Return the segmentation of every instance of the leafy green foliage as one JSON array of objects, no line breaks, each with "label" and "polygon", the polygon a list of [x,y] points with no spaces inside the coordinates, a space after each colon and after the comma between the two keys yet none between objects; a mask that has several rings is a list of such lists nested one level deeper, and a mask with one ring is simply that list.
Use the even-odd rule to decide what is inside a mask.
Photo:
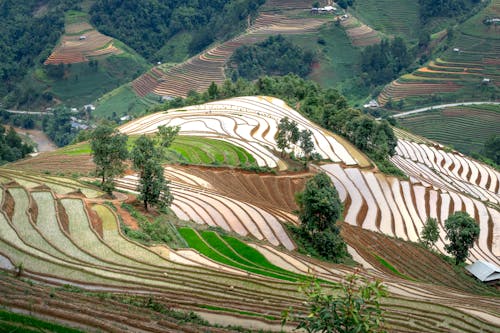
[{"label": "leafy green foliage", "polygon": [[23,142],[21,138],[15,131],[11,126],[7,132],[4,127],[0,125],[0,165],[8,162],[12,162],[25,157],[29,153],[33,152],[33,147]]},{"label": "leafy green foliage", "polygon": [[283,313],[283,323],[292,318],[299,321],[297,329],[302,329],[309,333],[317,332],[340,333],[369,333],[384,332],[383,327],[383,311],[380,306],[380,299],[388,295],[386,287],[379,281],[369,281],[356,274],[346,276],[345,281],[333,285],[333,294],[323,289],[317,281],[308,282],[299,289],[307,299],[308,314],[296,316],[291,315],[290,310]]},{"label": "leafy green foliage", "polygon": [[428,218],[424,225],[422,229],[422,242],[425,246],[429,248],[433,246],[438,239],[439,235],[439,231],[437,221],[435,218]]},{"label": "leafy green foliage", "polygon": [[450,17],[459,16],[469,12],[474,5],[480,2],[480,0],[419,0],[420,10],[420,19],[422,23],[428,22],[430,18],[437,17]]},{"label": "leafy green foliage", "polygon": [[138,190],[140,192],[139,199],[143,201],[144,207],[148,211],[148,205],[156,205],[160,207],[169,206],[173,199],[168,186],[169,181],[164,178],[164,170],[161,162],[164,155],[163,149],[166,148],[160,140],[160,147],[156,144],[155,140],[142,134],[136,141],[131,153],[132,160],[134,169],[139,172],[140,180]]},{"label": "leafy green foliage", "polygon": [[391,41],[385,39],[379,44],[366,47],[362,52],[361,61],[361,66],[363,73],[363,77],[367,86],[371,85],[375,86],[389,82],[409,67],[413,60],[413,56],[410,51],[409,51],[405,42],[401,37],[397,37]]},{"label": "leafy green foliage", "polygon": [[324,259],[336,262],[342,261],[346,257],[348,257],[347,247],[340,234],[340,229],[336,222],[341,218],[343,208],[337,192],[330,178],[324,173],[319,173],[307,181],[304,191],[297,194],[296,199],[299,209],[299,217],[301,224],[295,233],[302,241],[307,243]]},{"label": "leafy green foliage", "polygon": [[500,165],[500,135],[493,135],[485,142],[484,147],[484,155],[498,165]]},{"label": "leafy green foliage", "polygon": [[268,37],[265,41],[252,45],[245,45],[237,48],[231,57],[230,61],[235,68],[233,76],[242,77],[249,80],[253,80],[265,75],[283,75],[291,73],[304,77],[310,73],[312,63],[314,59],[314,54],[310,51],[305,51],[300,47],[285,38],[281,35]]},{"label": "leafy green foliage", "polygon": [[479,226],[473,218],[466,212],[456,212],[448,217],[445,223],[446,239],[450,241],[450,243],[445,245],[445,250],[455,257],[455,264],[459,264],[464,262],[468,255],[468,250],[473,246],[475,241],[478,237],[480,232]]},{"label": "leafy green foliage", "polygon": [[155,0],[133,1],[109,0],[99,0],[94,3],[90,11],[92,23],[96,25],[100,31],[123,41],[129,45],[135,50],[149,60],[157,60],[158,51],[175,35],[186,31],[192,33],[192,39],[189,46],[190,53],[194,54],[202,50],[216,39],[225,37],[239,28],[244,26],[249,15],[255,15],[257,8],[265,1],[259,0],[192,0],[185,1],[175,0]]},{"label": "leafy green foliage", "polygon": [[187,247],[187,244],[177,231],[177,230],[171,221],[172,216],[168,214],[161,214],[152,221],[148,220],[148,218],[137,211],[130,204],[123,203],[121,207],[128,211],[131,215],[139,224],[139,229],[135,230],[122,223],[121,226],[122,230],[126,236],[139,242],[148,245],[152,245],[160,243],[166,244],[172,248],[183,248]]},{"label": "leafy green foliage", "polygon": [[[62,10],[71,7],[74,1],[55,0],[45,1],[50,9],[44,15],[38,16],[33,14],[40,2],[36,0],[15,1],[10,0],[0,2],[0,19],[2,23],[0,30],[0,72],[0,95],[4,96],[11,92],[13,96],[22,93],[16,84],[22,80],[29,68],[39,61],[43,61],[60,37],[64,28],[64,17]],[[23,96],[17,96],[25,99],[33,98],[29,95],[34,91],[23,91]]]},{"label": "leafy green foliage", "polygon": [[277,136],[276,140],[278,149],[282,150],[282,157],[284,154],[286,149],[290,148],[292,144],[296,144],[300,137],[300,133],[298,129],[297,124],[294,120],[290,121],[288,117],[281,118],[278,126]]},{"label": "leafy green foliage", "polygon": [[128,137],[116,130],[106,125],[101,125],[92,132],[90,144],[92,150],[93,160],[96,165],[96,175],[101,178],[101,188],[109,194],[111,194],[114,188],[114,177],[122,175],[125,169],[125,161],[128,157],[127,143]]},{"label": "leafy green foliage", "polygon": [[70,110],[64,107],[60,107],[53,110],[53,116],[44,116],[42,120],[42,129],[55,144],[59,147],[65,146],[71,143],[77,134],[79,130],[73,128],[71,124],[71,117],[72,115]]}]

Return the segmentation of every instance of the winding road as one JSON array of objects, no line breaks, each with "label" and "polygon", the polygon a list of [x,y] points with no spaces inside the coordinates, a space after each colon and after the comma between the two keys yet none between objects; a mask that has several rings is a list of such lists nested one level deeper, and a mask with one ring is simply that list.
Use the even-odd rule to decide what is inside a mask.
[{"label": "winding road", "polygon": [[[392,116],[394,118],[399,118],[414,114],[425,112],[431,110],[441,109],[444,108],[457,106],[476,105],[486,104],[493,105],[500,105],[500,102],[495,102],[487,101],[485,102],[464,102],[445,104],[421,108],[409,111],[399,113]],[[377,118],[378,121],[382,118]]]}]

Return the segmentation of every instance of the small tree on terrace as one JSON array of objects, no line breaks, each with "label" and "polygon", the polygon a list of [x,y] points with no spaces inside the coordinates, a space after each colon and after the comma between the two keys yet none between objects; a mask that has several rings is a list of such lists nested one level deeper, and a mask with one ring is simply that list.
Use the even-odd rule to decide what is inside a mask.
[{"label": "small tree on terrace", "polygon": [[336,222],[341,216],[343,208],[337,192],[330,178],[324,173],[319,173],[307,181],[304,191],[297,194],[296,199],[299,209],[299,217],[301,224],[299,231],[302,239],[310,244],[319,255],[328,260],[339,262],[348,255],[346,245],[340,235],[340,229]]},{"label": "small tree on terrace", "polygon": [[464,262],[468,255],[468,250],[473,246],[474,242],[478,237],[480,232],[479,226],[473,218],[466,212],[457,212],[449,216],[445,223],[446,238],[451,242],[445,246],[445,250],[455,257],[455,264],[457,265]]},{"label": "small tree on terrace", "polygon": [[439,236],[439,231],[437,221],[435,218],[428,218],[425,224],[422,229],[422,243],[428,248],[432,247],[435,243],[437,240]]},{"label": "small tree on terrace", "polygon": [[276,138],[278,148],[281,152],[282,156],[283,156],[286,149],[290,148],[291,144],[296,144],[300,138],[300,133],[298,129],[297,124],[294,120],[290,121],[288,117],[283,117],[280,121],[278,125],[277,140]]},{"label": "small tree on terrace", "polygon": [[90,142],[94,162],[96,165],[96,175],[101,178],[101,186],[103,190],[109,194],[111,194],[114,188],[114,177],[122,175],[125,169],[125,161],[128,156],[127,143],[128,137],[116,130],[106,125],[99,126],[92,132]]},{"label": "small tree on terrace", "polygon": [[290,315],[290,311],[284,311],[282,324],[285,324],[289,319],[293,319],[299,322],[297,329],[302,329],[309,333],[377,333],[386,332],[383,328],[383,311],[380,306],[380,299],[388,295],[387,289],[380,281],[369,281],[356,274],[346,276],[345,280],[340,283],[333,284],[333,292],[328,292],[320,286],[318,282],[313,280],[299,289],[306,297],[307,314],[302,316],[295,317]]},{"label": "small tree on terrace", "polygon": [[143,135],[136,140],[132,153],[133,168],[140,173],[140,182],[137,190],[140,192],[139,199],[143,201],[144,207],[148,211],[148,205],[156,205],[160,207],[169,206],[173,199],[168,185],[169,181],[164,178],[164,170],[162,164],[165,154],[164,150],[170,146],[179,131],[179,127],[166,127],[164,126],[159,128],[155,139]]},{"label": "small tree on terrace", "polygon": [[305,160],[304,164],[307,165],[307,162],[311,157],[314,151],[314,143],[312,139],[312,131],[306,129],[300,132],[300,148],[301,148],[304,155]]}]

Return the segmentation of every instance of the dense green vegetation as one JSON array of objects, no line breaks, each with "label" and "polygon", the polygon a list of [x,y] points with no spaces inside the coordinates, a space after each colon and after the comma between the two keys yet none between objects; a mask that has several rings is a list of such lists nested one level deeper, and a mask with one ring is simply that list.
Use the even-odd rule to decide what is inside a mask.
[{"label": "dense green vegetation", "polygon": [[[160,211],[160,215],[151,220],[147,217],[137,211],[133,205],[122,203],[121,207],[128,211],[133,218],[139,223],[139,229],[135,230],[129,227],[125,224],[121,222],[121,229],[126,236],[134,240],[149,246],[157,244],[165,244],[174,249],[187,247],[187,242],[182,238],[173,224],[173,220],[175,220],[175,216],[169,212],[165,213]],[[111,207],[115,210],[114,206]]]},{"label": "dense green vegetation", "polygon": [[340,228],[336,222],[342,217],[343,207],[336,190],[330,178],[324,173],[319,173],[307,181],[304,191],[296,194],[296,200],[299,207],[299,219],[301,222],[300,226],[292,228],[299,241],[310,254],[325,260],[336,262],[342,262],[349,257],[346,244],[340,235]]},{"label": "dense green vegetation", "polygon": [[474,243],[479,236],[480,231],[480,227],[473,217],[472,217],[466,212],[459,211],[461,212],[456,212],[448,217],[445,222],[444,228],[446,233],[446,238],[450,243],[445,245],[445,250],[449,253],[454,256],[456,265],[464,263],[469,253],[469,249],[473,247]]},{"label": "dense green vegetation", "polygon": [[62,107],[53,110],[53,116],[44,116],[42,119],[42,129],[47,135],[56,145],[60,147],[65,146],[71,143],[78,133],[78,129],[72,127],[72,122],[71,117],[74,116],[69,109]]},{"label": "dense green vegetation", "polygon": [[363,73],[363,78],[366,85],[371,85],[375,86],[389,82],[401,74],[405,70],[407,69],[412,62],[414,57],[404,41],[401,37],[397,37],[391,41],[387,40],[384,40],[379,44],[366,47],[361,54],[361,66]]},{"label": "dense green vegetation", "polygon": [[0,309],[0,333],[14,332],[21,333],[49,332],[58,333],[81,333],[82,331],[41,320],[34,317],[16,313],[5,311]]},{"label": "dense green vegetation", "polygon": [[268,37],[265,41],[252,45],[245,45],[237,48],[231,57],[230,62],[230,66],[234,67],[231,75],[234,79],[241,77],[250,80],[254,80],[264,75],[285,75],[291,73],[296,74],[301,77],[304,77],[310,73],[312,63],[314,59],[314,54],[310,51],[305,51],[301,48],[282,36],[282,35]]},{"label": "dense green vegetation", "polygon": [[420,4],[419,13],[421,22],[424,24],[431,18],[438,17],[453,17],[457,16],[462,15],[470,11],[473,6],[482,0],[418,0],[419,6]]},{"label": "dense green vegetation", "polygon": [[6,132],[4,127],[0,125],[0,165],[8,162],[12,162],[20,159],[25,157],[29,153],[33,152],[33,147],[23,142],[21,138],[15,131],[11,126]]},{"label": "dense green vegetation", "polygon": [[10,0],[0,2],[0,19],[2,23],[0,30],[0,72],[0,97],[8,94],[17,95],[22,93],[27,97],[34,92],[27,88],[26,91],[21,91],[17,85],[24,77],[30,68],[44,60],[55,45],[64,30],[64,17],[63,10],[73,7],[77,1],[67,0],[54,0],[46,1],[49,9],[44,13],[37,13],[41,1],[35,0],[18,1]]},{"label": "dense green vegetation", "polygon": [[169,40],[179,33],[186,32],[192,33],[192,38],[188,47],[190,53],[194,54],[202,50],[216,39],[224,38],[246,25],[246,21],[249,16],[255,15],[258,8],[264,1],[260,0],[199,0],[179,1],[153,0],[126,2],[118,0],[99,0],[94,3],[90,11],[92,23],[97,26],[100,31],[123,41],[149,60],[153,61],[164,60],[159,58],[157,52],[165,46]]}]

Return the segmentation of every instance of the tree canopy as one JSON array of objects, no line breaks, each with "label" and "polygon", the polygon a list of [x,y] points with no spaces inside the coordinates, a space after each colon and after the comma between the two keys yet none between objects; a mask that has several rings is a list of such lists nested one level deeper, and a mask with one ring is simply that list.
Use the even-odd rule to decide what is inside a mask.
[{"label": "tree canopy", "polygon": [[428,218],[422,229],[422,242],[425,246],[429,248],[429,247],[433,246],[438,239],[439,235],[439,231],[437,221],[435,218]]},{"label": "tree canopy", "polygon": [[125,169],[125,161],[128,157],[127,143],[128,137],[116,130],[106,125],[101,125],[94,130],[91,135],[90,145],[92,150],[93,160],[96,165],[96,175],[101,178],[101,185],[104,191],[111,195],[114,188],[114,177],[121,175]]},{"label": "tree canopy", "polygon": [[301,223],[300,227],[297,233],[300,238],[314,249],[318,255],[328,260],[339,262],[348,255],[346,245],[340,235],[340,228],[336,222],[341,218],[343,207],[336,190],[330,178],[324,173],[319,173],[307,181],[304,191],[296,194],[296,200],[299,207],[299,219]]},{"label": "tree canopy", "polygon": [[179,32],[192,32],[192,39],[189,46],[190,52],[194,54],[202,50],[216,39],[224,38],[246,25],[246,21],[249,15],[254,15],[260,5],[265,2],[261,0],[149,0],[135,1],[108,0],[97,0],[93,5],[90,11],[92,23],[102,32],[125,42],[135,50],[149,60],[156,60],[157,53],[167,42],[171,38]]},{"label": "tree canopy", "polygon": [[312,64],[314,59],[314,54],[310,51],[305,51],[299,46],[293,43],[281,35],[272,36],[262,42],[251,45],[246,45],[238,47],[230,58],[230,66],[235,67],[233,71],[233,76],[240,77],[250,80],[254,80],[264,75],[285,75],[291,73],[296,74],[301,77],[304,77],[310,73]]},{"label": "tree canopy", "polygon": [[355,274],[345,276],[345,281],[333,284],[333,293],[322,288],[317,281],[311,281],[302,286],[300,290],[306,298],[306,303],[308,313],[294,317],[289,311],[284,311],[284,323],[291,317],[299,322],[297,329],[302,329],[309,333],[375,333],[384,332],[383,325],[384,320],[383,316],[384,312],[380,305],[380,300],[384,297],[388,295],[387,288],[379,281],[370,281]]},{"label": "tree canopy", "polygon": [[467,258],[469,249],[473,246],[475,241],[478,237],[480,232],[479,226],[473,218],[466,212],[459,211],[449,216],[445,223],[446,239],[450,241],[449,244],[445,244],[445,250],[455,257],[455,262],[457,265],[464,262]]},{"label": "tree canopy", "polygon": [[12,162],[24,158],[28,154],[34,151],[31,145],[24,143],[20,136],[16,133],[14,129],[11,127],[6,131],[4,127],[0,125],[0,165],[8,162]]}]

